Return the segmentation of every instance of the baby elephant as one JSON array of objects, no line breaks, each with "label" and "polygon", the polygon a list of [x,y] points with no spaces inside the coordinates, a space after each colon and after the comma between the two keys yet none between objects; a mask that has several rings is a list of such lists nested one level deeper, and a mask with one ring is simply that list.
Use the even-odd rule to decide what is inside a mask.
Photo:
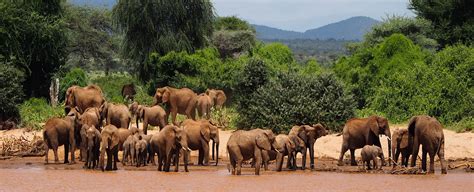
[{"label": "baby elephant", "polygon": [[101,135],[98,129],[96,129],[94,125],[93,125],[89,127],[87,125],[83,125],[84,128],[85,126],[86,134],[86,142],[87,140],[86,149],[86,162],[83,168],[94,169],[97,167],[99,160],[100,151]]},{"label": "baby elephant", "polygon": [[137,167],[142,166],[140,165],[146,166],[147,158],[147,141],[143,139],[141,135],[140,135],[138,140],[136,141],[135,146],[136,159],[137,161],[136,165]]},{"label": "baby elephant", "polygon": [[367,145],[365,145],[362,149],[361,154],[363,165],[363,167],[365,167],[365,163],[367,163],[367,169],[370,170],[371,170],[370,163],[370,161],[373,161],[374,169],[378,169],[376,168],[382,169],[382,165],[380,166],[378,166],[378,162],[377,157],[380,157],[383,162],[384,158],[383,152],[381,148],[377,146]]}]

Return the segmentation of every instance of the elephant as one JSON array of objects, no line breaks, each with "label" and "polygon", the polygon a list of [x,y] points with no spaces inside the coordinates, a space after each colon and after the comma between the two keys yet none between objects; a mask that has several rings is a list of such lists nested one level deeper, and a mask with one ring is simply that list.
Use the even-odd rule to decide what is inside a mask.
[{"label": "elephant", "polygon": [[166,112],[161,106],[157,105],[150,107],[145,106],[141,105],[137,105],[139,104],[135,102],[130,106],[130,112],[131,110],[133,116],[135,114],[137,127],[139,126],[139,121],[141,118],[143,122],[143,126],[142,130],[146,136],[147,132],[148,125],[157,126],[161,127],[160,128],[160,129],[167,125],[168,123],[166,117]]},{"label": "elephant", "polygon": [[135,160],[136,155],[135,154],[135,149],[136,137],[133,135],[129,135],[123,144],[123,153],[122,164],[125,166],[127,162],[130,162],[130,165],[133,165]]},{"label": "elephant", "polygon": [[196,121],[189,119],[187,119],[180,124],[183,126],[187,137],[187,141],[188,147],[192,150],[199,150],[198,165],[209,165],[209,143],[212,138],[213,143],[212,148],[213,146],[212,152],[213,150],[212,156],[214,156],[214,146],[216,146],[217,155],[216,162],[216,167],[218,163],[219,149],[219,131],[218,127],[214,126],[209,120],[200,120]]},{"label": "elephant", "polygon": [[198,94],[196,106],[199,117],[202,118],[210,119],[211,108],[212,106],[212,101],[209,95],[203,93],[199,95]]},{"label": "elephant", "polygon": [[45,159],[46,165],[48,162],[48,155],[50,147],[53,150],[55,158],[55,163],[59,163],[58,152],[58,147],[64,145],[64,156],[65,154],[64,162],[65,164],[69,163],[68,158],[68,154],[71,153],[71,163],[74,164],[75,162],[75,157],[74,152],[76,147],[75,134],[76,130],[75,129],[75,120],[74,113],[69,113],[67,117],[61,118],[52,118],[47,121],[43,127],[43,138],[45,145]]},{"label": "elephant", "polygon": [[373,161],[374,169],[377,169],[381,170],[383,165],[379,166],[378,167],[378,162],[377,157],[380,157],[383,162],[384,158],[384,157],[382,149],[380,147],[371,145],[366,145],[362,148],[361,153],[361,157],[363,164],[362,168],[363,166],[365,169],[365,164],[367,164],[367,170],[371,170],[370,163],[370,161]]},{"label": "elephant", "polygon": [[288,135],[289,139],[295,144],[295,148],[288,156],[287,164],[287,168],[294,170],[296,170],[297,166],[296,161],[296,154],[299,153],[303,154],[307,151],[305,143],[297,134],[293,133]]},{"label": "elephant", "polygon": [[135,85],[133,83],[129,84],[123,85],[121,92],[122,96],[123,97],[125,101],[134,101],[134,97],[136,94]]},{"label": "elephant", "polygon": [[127,106],[123,104],[117,104],[109,103],[105,102],[101,107],[101,114],[104,119],[106,119],[106,125],[112,124],[113,125],[117,127],[123,128],[127,128],[128,130],[131,119],[129,112],[129,110]]},{"label": "elephant", "polygon": [[444,150],[445,142],[443,130],[443,126],[441,124],[436,118],[425,115],[421,115],[412,117],[408,125],[409,139],[413,139],[413,148],[411,162],[411,167],[415,167],[417,156],[418,156],[419,146],[422,145],[422,170],[426,172],[427,154],[429,154],[430,158],[430,166],[429,173],[434,173],[434,159],[437,154],[440,160],[442,174],[447,174],[446,164],[444,156]]},{"label": "elephant", "polygon": [[158,171],[162,171],[169,172],[170,170],[171,160],[173,159],[175,166],[175,172],[177,172],[179,164],[178,161],[180,154],[181,149],[183,149],[184,165],[186,172],[189,172],[187,164],[189,156],[189,152],[191,151],[187,145],[187,140],[185,132],[182,127],[178,127],[174,125],[166,125],[159,133],[152,135],[150,143],[150,147],[153,154],[158,153]]},{"label": "elephant", "polygon": [[[303,170],[307,167],[305,167],[306,163],[306,155],[308,150],[309,150],[310,158],[310,168],[314,170],[314,144],[318,138],[319,138],[328,134],[324,126],[320,124],[315,124],[311,126],[310,125],[294,126],[293,126],[289,134],[293,136],[296,135],[301,139],[303,140],[305,144],[305,148],[303,149],[302,156],[303,156],[302,161],[302,168]],[[296,160],[296,150],[293,155],[291,157],[291,161]],[[293,162],[294,168],[292,169],[296,168],[296,161]]]},{"label": "elephant", "polygon": [[270,150],[270,151],[263,150],[262,152],[264,164],[266,168],[268,166],[268,162],[272,160],[276,160],[276,171],[281,171],[282,169],[283,162],[284,158],[284,156],[289,156],[295,151],[296,147],[295,143],[293,141],[288,135],[280,134],[275,137],[276,146],[275,151]]},{"label": "elephant", "polygon": [[407,129],[398,129],[398,128],[393,131],[392,136],[392,147],[392,156],[394,159],[393,167],[395,167],[399,157],[399,156],[401,152],[402,157],[401,164],[403,166],[408,167],[408,161],[411,154],[413,150],[413,142],[412,138],[410,141],[409,136],[409,134]]},{"label": "elephant", "polygon": [[[366,145],[375,145],[381,147],[379,136],[383,134],[387,136],[389,158],[391,158],[391,135],[388,121],[386,118],[378,116],[371,116],[367,118],[354,118],[347,121],[344,127],[342,132],[343,138],[340,155],[338,162],[338,166],[344,166],[343,157],[346,151],[350,149],[351,157],[351,166],[357,166],[357,162],[355,160],[355,156],[354,154],[355,150],[363,147]],[[382,160],[382,165],[385,165],[385,159]]]},{"label": "elephant", "polygon": [[78,107],[76,107],[70,111],[75,113],[76,121],[76,129],[80,132],[76,132],[76,146],[79,146],[80,150],[80,160],[86,162],[86,129],[84,129],[83,125],[87,125],[87,127],[92,126],[96,127],[99,131],[100,133],[101,129],[100,129],[102,122],[102,117],[101,119],[99,108],[95,107],[88,108],[81,114],[77,111],[79,111]]},{"label": "elephant", "polygon": [[65,97],[65,108],[66,116],[69,112],[71,108],[72,109],[76,107],[78,107],[80,113],[81,113],[85,110],[90,107],[100,107],[105,101],[104,97],[103,96],[101,88],[95,85],[90,85],[85,87],[73,86],[69,87],[66,92]]},{"label": "elephant", "polygon": [[101,134],[98,129],[96,129],[94,125],[90,126],[86,125],[82,125],[85,127],[86,131],[86,143],[87,141],[86,149],[86,156],[87,154],[86,161],[86,162],[83,168],[94,169],[97,167],[99,160],[100,150],[101,138]]},{"label": "elephant", "polygon": [[[179,125],[176,121],[176,115],[179,113],[187,116],[187,118],[195,120],[195,108],[196,104],[197,96],[191,89],[185,88],[178,89],[166,86],[167,87],[158,88],[154,96],[154,104],[152,105],[157,105],[161,103],[168,104],[167,111],[167,115],[171,114],[172,118],[172,123],[175,125]],[[165,118],[166,120],[169,118]]]},{"label": "elephant", "polygon": [[99,166],[103,172],[104,170],[104,165],[105,153],[107,153],[107,163],[105,169],[106,170],[117,170],[118,155],[119,147],[119,138],[118,129],[116,126],[112,125],[106,125],[103,129],[101,133],[101,142]]},{"label": "elephant", "polygon": [[136,162],[136,166],[138,167],[142,165],[145,166],[146,166],[147,160],[147,144],[146,140],[143,139],[141,135],[140,135],[138,140],[136,142],[134,147],[135,147]]},{"label": "elephant", "polygon": [[206,92],[206,94],[210,96],[212,102],[212,106],[218,108],[218,109],[222,108],[225,103],[227,99],[225,92],[223,90],[213,89],[207,89]]},{"label": "elephant", "polygon": [[254,130],[247,131],[241,130],[233,132],[229,139],[227,143],[227,149],[229,156],[231,167],[231,171],[232,175],[241,175],[242,162],[253,158],[253,160],[255,163],[255,175],[260,175],[260,167],[262,163],[262,150],[267,150],[267,151],[278,148],[275,141],[275,136],[271,130],[253,129]]}]

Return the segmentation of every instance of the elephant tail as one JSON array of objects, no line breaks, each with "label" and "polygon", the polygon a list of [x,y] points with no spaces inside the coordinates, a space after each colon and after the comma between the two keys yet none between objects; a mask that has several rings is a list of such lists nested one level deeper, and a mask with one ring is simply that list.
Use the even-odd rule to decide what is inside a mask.
[{"label": "elephant tail", "polygon": [[43,131],[43,139],[46,145],[49,147],[51,146],[50,141],[50,140],[46,131]]},{"label": "elephant tail", "polygon": [[[227,146],[226,148],[226,152],[227,158],[229,161],[229,163],[227,163],[227,168],[228,172],[231,172],[230,158],[228,157],[230,156],[229,153]],[[217,156],[216,158],[218,158]]]}]

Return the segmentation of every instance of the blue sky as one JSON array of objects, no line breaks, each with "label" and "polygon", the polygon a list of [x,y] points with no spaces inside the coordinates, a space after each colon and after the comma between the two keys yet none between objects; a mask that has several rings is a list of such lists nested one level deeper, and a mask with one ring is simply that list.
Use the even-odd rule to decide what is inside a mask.
[{"label": "blue sky", "polygon": [[342,20],[355,16],[366,16],[381,20],[388,15],[415,16],[407,7],[410,0],[212,0],[216,11],[219,16],[237,16],[248,21],[253,24],[260,24],[287,30],[300,31],[304,31],[308,29],[319,27],[324,25]]}]

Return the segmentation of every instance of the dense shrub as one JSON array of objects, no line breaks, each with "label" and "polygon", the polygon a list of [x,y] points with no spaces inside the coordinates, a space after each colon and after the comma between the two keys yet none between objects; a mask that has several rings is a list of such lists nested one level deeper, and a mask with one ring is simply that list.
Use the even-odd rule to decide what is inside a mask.
[{"label": "dense shrub", "polygon": [[288,132],[292,125],[321,123],[331,130],[335,131],[339,131],[346,120],[354,115],[355,106],[351,94],[345,91],[342,84],[336,80],[335,74],[323,74],[319,76],[303,76],[296,73],[281,73],[277,78],[258,88],[256,92],[246,96],[247,105],[239,110],[240,115],[239,122],[239,127],[244,129],[260,127],[265,128],[270,128],[275,132]]},{"label": "dense shrub", "polygon": [[0,122],[8,119],[12,117],[14,121],[18,122],[20,117],[19,112],[17,106],[22,100],[24,95],[22,87],[22,84],[24,80],[24,74],[19,70],[10,65],[2,63],[0,66]]},{"label": "dense shrub", "polygon": [[293,53],[289,47],[281,43],[271,43],[258,46],[254,49],[254,54],[260,56],[266,63],[269,66],[270,72],[274,77],[278,72],[286,72],[297,66],[294,58]]},{"label": "dense shrub", "polygon": [[63,101],[65,98],[65,94],[67,89],[72,86],[75,85],[83,87],[87,85],[88,81],[88,79],[86,73],[80,68],[74,68],[68,72],[64,77],[60,79],[59,101]]},{"label": "dense shrub", "polygon": [[114,73],[107,75],[103,73],[96,73],[90,75],[90,83],[100,86],[107,101],[118,103],[124,103],[125,101],[122,96],[121,92],[123,85],[133,83],[135,84],[135,88],[137,93],[135,97],[135,101],[145,104],[151,104],[152,98],[146,94],[146,89],[140,84],[139,84],[137,80],[127,73]]},{"label": "dense shrub", "polygon": [[269,71],[268,67],[262,59],[258,58],[251,58],[245,66],[242,72],[239,76],[238,82],[235,88],[235,92],[236,92],[238,96],[244,97],[250,95],[260,87],[264,85],[269,79]]},{"label": "dense shrub", "polygon": [[24,102],[19,106],[20,110],[21,119],[22,119],[21,127],[25,127],[32,128],[36,130],[42,129],[42,123],[45,123],[49,118],[56,117],[60,117],[64,115],[64,111],[63,106],[51,107],[47,101],[43,98],[31,98]]}]

